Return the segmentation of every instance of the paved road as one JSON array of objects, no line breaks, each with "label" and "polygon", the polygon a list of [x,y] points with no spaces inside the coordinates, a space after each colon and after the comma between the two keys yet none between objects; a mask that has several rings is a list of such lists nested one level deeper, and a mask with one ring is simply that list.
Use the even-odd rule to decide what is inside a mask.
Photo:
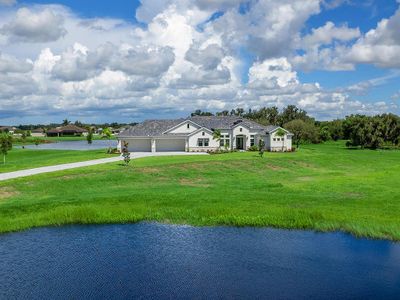
[{"label": "paved road", "polygon": [[[91,166],[101,164],[116,162],[122,160],[122,157],[118,156],[119,157],[106,158],[80,162],[63,164],[29,169],[12,172],[4,173],[0,173],[0,181],[2,181],[17,178],[30,176],[39,174],[59,171],[77,168]],[[205,153],[177,152],[160,152],[156,153],[146,152],[131,153],[131,159],[136,159],[145,157],[158,156],[186,155],[208,155]]]}]

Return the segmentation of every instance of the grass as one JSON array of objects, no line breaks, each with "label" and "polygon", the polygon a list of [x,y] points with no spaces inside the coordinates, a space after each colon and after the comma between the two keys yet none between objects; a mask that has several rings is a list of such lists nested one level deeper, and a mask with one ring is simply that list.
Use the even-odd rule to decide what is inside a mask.
[{"label": "grass", "polygon": [[400,240],[400,151],[347,150],[342,142],[305,146],[295,153],[266,153],[263,159],[253,152],[205,156],[157,157],[134,160],[128,168],[116,163],[35,176],[0,183],[0,233],[48,225],[137,222],[143,220],[151,220],[170,223],[201,225],[264,226],[295,229],[312,229],[322,231],[334,231],[339,230],[363,237]]},{"label": "grass", "polygon": [[76,151],[69,150],[67,151],[61,150],[44,150],[22,149],[12,149],[6,157],[6,164],[3,164],[3,156],[0,157],[0,173],[10,172],[20,170],[45,166],[89,160],[100,158],[111,157],[105,150]]}]

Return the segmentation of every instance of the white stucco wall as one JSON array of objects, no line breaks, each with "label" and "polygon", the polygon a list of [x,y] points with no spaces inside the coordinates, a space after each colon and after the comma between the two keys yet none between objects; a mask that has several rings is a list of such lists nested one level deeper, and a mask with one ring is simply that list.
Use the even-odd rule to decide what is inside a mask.
[{"label": "white stucco wall", "polygon": [[233,147],[235,150],[237,146],[236,143],[236,137],[239,135],[243,135],[244,137],[244,149],[248,149],[246,148],[250,147],[250,132],[248,128],[243,126],[237,125],[239,126],[234,127],[232,131],[233,137]]},{"label": "white stucco wall", "polygon": [[[199,132],[189,137],[188,143],[189,147],[189,151],[204,151],[209,150],[218,149],[219,145],[219,141],[214,140],[212,134],[211,134],[207,131],[205,131],[200,130]],[[199,147],[198,144],[198,138],[209,139],[209,146],[207,147]],[[202,133],[204,132],[204,136]]]},{"label": "white stucco wall", "polygon": [[[273,133],[269,135],[269,144],[266,143],[266,149],[272,151],[282,151],[282,146],[284,151],[290,151],[292,147],[292,137],[286,134],[284,137],[281,137],[276,134],[276,132],[273,132]],[[274,141],[274,139],[279,139],[279,142],[278,140]],[[285,140],[282,143],[282,138]]]},{"label": "white stucco wall", "polygon": [[[199,129],[199,127],[190,122],[184,122],[186,123],[182,123],[180,126],[169,132],[174,133],[182,133],[184,134],[191,133]],[[188,129],[188,125],[189,123],[189,127]]]}]

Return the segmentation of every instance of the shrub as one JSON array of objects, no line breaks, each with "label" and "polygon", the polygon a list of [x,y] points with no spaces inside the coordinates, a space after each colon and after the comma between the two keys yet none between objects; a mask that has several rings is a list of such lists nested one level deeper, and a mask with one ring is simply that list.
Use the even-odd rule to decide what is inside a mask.
[{"label": "shrub", "polygon": [[260,149],[255,145],[251,146],[248,148],[248,151],[257,151]]}]

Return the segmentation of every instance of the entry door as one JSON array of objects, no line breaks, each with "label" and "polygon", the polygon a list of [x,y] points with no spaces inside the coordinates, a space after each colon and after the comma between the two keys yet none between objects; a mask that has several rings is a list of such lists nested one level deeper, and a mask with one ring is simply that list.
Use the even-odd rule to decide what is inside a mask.
[{"label": "entry door", "polygon": [[244,148],[244,141],[243,137],[237,137],[236,140],[236,148],[239,150],[243,150]]}]

